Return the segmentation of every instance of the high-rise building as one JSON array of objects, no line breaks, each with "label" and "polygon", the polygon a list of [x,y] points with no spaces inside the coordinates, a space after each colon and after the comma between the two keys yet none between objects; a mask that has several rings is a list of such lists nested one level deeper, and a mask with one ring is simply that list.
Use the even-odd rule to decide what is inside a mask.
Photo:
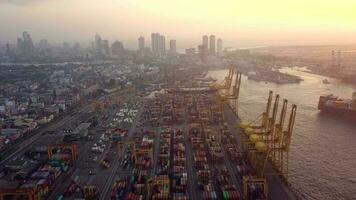
[{"label": "high-rise building", "polygon": [[117,41],[116,41],[112,44],[111,48],[112,54],[115,55],[120,55],[124,53],[124,47],[122,43],[123,42]]},{"label": "high-rise building", "polygon": [[153,55],[157,56],[161,56],[165,54],[166,49],[165,44],[165,36],[158,33],[152,33],[151,36],[151,46],[153,54]]},{"label": "high-rise building", "polygon": [[207,50],[209,47],[209,41],[207,40],[209,40],[207,35],[204,35],[202,38],[202,44]]},{"label": "high-rise building", "polygon": [[218,54],[222,52],[223,48],[223,42],[221,38],[220,37],[217,41],[217,52]]},{"label": "high-rise building", "polygon": [[159,33],[152,33],[151,36],[151,47],[153,55],[158,56],[159,54],[159,50],[160,46],[159,42],[160,38],[159,40],[160,36]]},{"label": "high-rise building", "polygon": [[26,54],[32,54],[34,51],[34,45],[31,38],[30,34],[26,33],[28,32],[23,32],[23,41],[21,47],[22,45],[22,52]]},{"label": "high-rise building", "polygon": [[198,48],[198,53],[201,60],[201,61],[205,62],[207,59],[207,51],[205,45],[199,45]]},{"label": "high-rise building", "polygon": [[140,36],[138,39],[138,50],[141,52],[143,52],[145,48],[145,41],[144,37]]},{"label": "high-rise building", "polygon": [[175,55],[177,53],[176,48],[176,40],[170,40],[170,53],[171,55]]},{"label": "high-rise building", "polygon": [[97,53],[102,53],[102,40],[99,34],[96,34],[95,37],[94,47]]},{"label": "high-rise building", "polygon": [[23,49],[23,42],[21,38],[18,38],[17,41],[17,48],[20,53],[22,53]]},{"label": "high-rise building", "polygon": [[216,51],[215,48],[215,36],[214,35],[210,35],[209,38],[209,50],[210,54],[214,55]]},{"label": "high-rise building", "polygon": [[102,43],[101,49],[102,51],[102,54],[107,55],[110,53],[109,41],[107,40],[102,40],[101,44]]},{"label": "high-rise building", "polygon": [[165,55],[166,51],[165,41],[165,37],[164,35],[160,35],[159,39],[160,49],[159,48],[160,52],[159,50],[159,55]]}]

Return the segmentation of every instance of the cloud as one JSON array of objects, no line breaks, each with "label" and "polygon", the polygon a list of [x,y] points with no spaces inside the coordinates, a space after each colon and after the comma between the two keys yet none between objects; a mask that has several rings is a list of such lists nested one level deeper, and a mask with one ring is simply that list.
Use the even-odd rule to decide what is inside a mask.
[{"label": "cloud", "polygon": [[5,4],[20,5],[20,6],[25,5],[30,5],[39,3],[49,1],[51,0],[0,0],[0,4]]}]

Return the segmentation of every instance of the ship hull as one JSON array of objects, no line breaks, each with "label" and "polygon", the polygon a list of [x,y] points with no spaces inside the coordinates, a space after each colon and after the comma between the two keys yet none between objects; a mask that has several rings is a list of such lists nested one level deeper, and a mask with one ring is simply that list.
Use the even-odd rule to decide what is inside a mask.
[{"label": "ship hull", "polygon": [[321,112],[321,113],[326,114],[332,115],[336,117],[340,117],[349,119],[354,120],[356,120],[356,110],[346,109],[337,108],[329,106],[323,106],[319,108]]},{"label": "ship hull", "polygon": [[[338,102],[343,101],[332,95],[327,95],[325,96],[320,96],[318,105],[318,109],[320,110],[322,114],[328,114],[334,117],[341,118],[349,119],[353,121],[356,121],[356,109],[351,109],[350,106],[352,105],[348,104],[336,103]],[[336,104],[340,106],[333,106],[333,104]],[[331,105],[329,104],[332,103]]]}]

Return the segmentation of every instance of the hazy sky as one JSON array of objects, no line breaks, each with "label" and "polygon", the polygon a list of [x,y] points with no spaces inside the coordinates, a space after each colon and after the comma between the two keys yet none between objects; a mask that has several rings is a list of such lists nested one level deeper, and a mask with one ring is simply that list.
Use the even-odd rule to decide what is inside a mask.
[{"label": "hazy sky", "polygon": [[150,44],[150,32],[159,32],[165,34],[167,39],[177,39],[177,46],[181,49],[195,46],[200,43],[202,34],[213,34],[224,39],[224,46],[232,46],[237,47],[271,45],[287,45],[356,43],[356,0],[207,0],[75,0],[0,0],[0,39],[2,43],[10,41],[14,42],[19,35],[25,30],[29,32],[35,42],[45,37],[52,43],[59,43],[65,41],[72,42],[76,41],[89,43],[96,33],[112,41],[117,39],[123,41],[125,46],[136,48],[137,38],[142,34],[146,39],[146,44]]}]

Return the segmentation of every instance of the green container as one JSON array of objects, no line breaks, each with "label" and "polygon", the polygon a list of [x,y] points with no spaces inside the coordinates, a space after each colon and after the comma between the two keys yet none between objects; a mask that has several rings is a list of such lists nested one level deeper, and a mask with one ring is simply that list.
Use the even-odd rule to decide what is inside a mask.
[{"label": "green container", "polygon": [[225,192],[224,190],[223,195],[224,200],[229,200],[230,199],[229,194],[226,190]]}]

